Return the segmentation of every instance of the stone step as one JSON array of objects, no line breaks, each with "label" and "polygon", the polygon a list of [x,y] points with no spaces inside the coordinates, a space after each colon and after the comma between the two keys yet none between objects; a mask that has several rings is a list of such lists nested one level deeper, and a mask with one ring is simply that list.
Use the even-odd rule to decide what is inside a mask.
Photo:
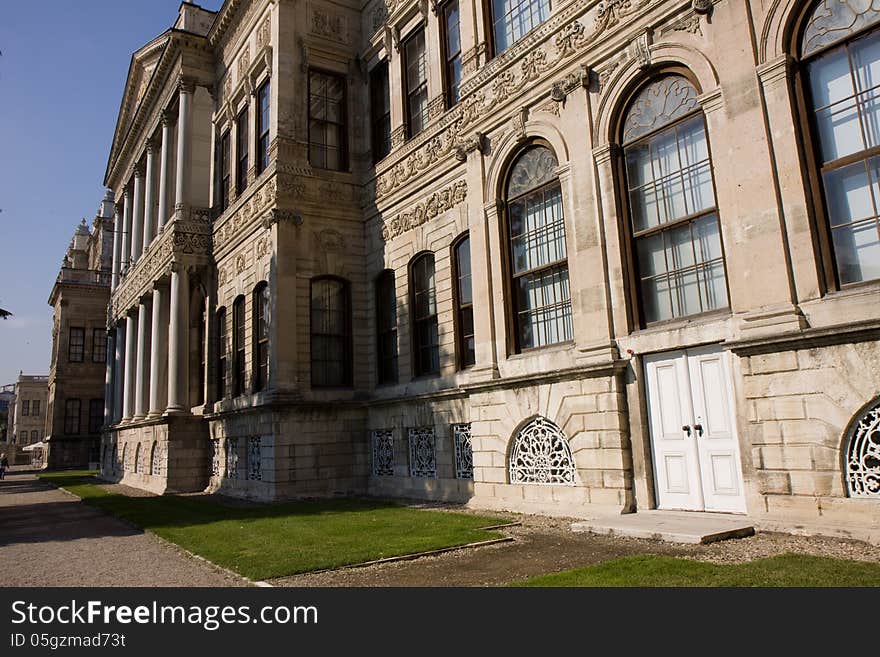
[{"label": "stone step", "polygon": [[755,527],[746,516],[717,513],[647,510],[636,513],[602,517],[589,520],[572,523],[571,528],[573,532],[586,532],[604,535],[659,540],[678,543],[701,544],[734,538],[739,538],[754,535]]}]

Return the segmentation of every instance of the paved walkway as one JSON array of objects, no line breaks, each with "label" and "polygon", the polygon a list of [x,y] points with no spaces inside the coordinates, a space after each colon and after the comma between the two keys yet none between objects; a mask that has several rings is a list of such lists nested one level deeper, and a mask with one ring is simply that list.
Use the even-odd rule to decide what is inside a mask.
[{"label": "paved walkway", "polygon": [[33,474],[11,472],[0,483],[0,586],[242,586],[244,581],[230,576],[208,564],[192,558],[152,536],[79,502],[75,497],[38,481]]}]

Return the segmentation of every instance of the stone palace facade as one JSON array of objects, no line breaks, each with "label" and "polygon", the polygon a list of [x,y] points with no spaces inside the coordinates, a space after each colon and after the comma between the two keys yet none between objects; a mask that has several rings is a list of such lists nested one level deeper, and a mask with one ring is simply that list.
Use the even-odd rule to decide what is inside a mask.
[{"label": "stone palace facade", "polygon": [[368,0],[227,0],[217,13],[183,2],[175,24],[133,54],[105,178],[116,203],[109,347],[107,425],[102,442],[103,477],[158,492],[210,490],[260,499],[358,494],[468,502],[474,506],[577,516],[655,508],[748,513],[763,527],[803,527],[861,537],[880,537],[880,93],[880,3],[875,0]]}]

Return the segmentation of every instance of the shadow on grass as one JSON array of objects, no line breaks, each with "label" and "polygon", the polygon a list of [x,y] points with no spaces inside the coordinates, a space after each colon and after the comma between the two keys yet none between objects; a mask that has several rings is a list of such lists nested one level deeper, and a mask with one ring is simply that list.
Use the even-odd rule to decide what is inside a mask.
[{"label": "shadow on grass", "polygon": [[55,473],[41,478],[76,494],[86,503],[135,524],[208,559],[253,579],[266,579],[455,546],[500,537],[499,533],[480,529],[500,523],[500,518],[414,509],[387,502],[356,499],[337,499],[252,505],[226,504],[214,498],[175,496],[130,497],[101,488],[97,479],[78,473]]}]

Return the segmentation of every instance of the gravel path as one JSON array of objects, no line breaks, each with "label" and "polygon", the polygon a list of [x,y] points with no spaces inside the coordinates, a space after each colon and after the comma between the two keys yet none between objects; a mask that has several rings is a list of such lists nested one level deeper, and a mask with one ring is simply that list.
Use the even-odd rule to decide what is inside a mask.
[{"label": "gravel path", "polygon": [[160,540],[84,504],[71,495],[36,480],[35,475],[11,472],[0,484],[0,586],[245,586],[247,582],[191,557]]}]

